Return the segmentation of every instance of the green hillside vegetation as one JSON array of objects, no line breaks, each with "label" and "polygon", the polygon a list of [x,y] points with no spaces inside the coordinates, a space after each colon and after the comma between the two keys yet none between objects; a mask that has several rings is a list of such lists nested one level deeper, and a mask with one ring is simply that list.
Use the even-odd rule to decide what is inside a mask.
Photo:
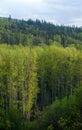
[{"label": "green hillside vegetation", "polygon": [[2,18],[1,16],[0,21],[0,43],[5,43],[13,45],[16,44],[18,45],[21,44],[25,46],[27,45],[31,46],[40,45],[46,44],[49,45],[53,43],[54,44],[58,43],[64,46],[65,47],[71,44],[75,44],[78,48],[78,45],[79,43],[81,47],[82,45],[82,27],[78,27],[72,26],[73,27],[67,26],[61,25],[63,26],[56,25],[49,23],[48,23],[45,21],[36,20],[34,21],[30,19],[26,21],[24,20],[22,20],[12,19],[11,16],[8,18]]},{"label": "green hillside vegetation", "polygon": [[30,19],[28,21],[24,20],[12,19],[10,15],[9,18],[4,18],[0,17],[0,130],[82,130],[82,27],[69,26],[65,26],[61,25],[62,26],[52,24],[45,21],[36,20],[34,21]]},{"label": "green hillside vegetation", "polygon": [[[21,45],[13,45],[13,46],[5,44],[1,44],[0,47],[0,130],[77,130],[81,130],[82,128],[82,49],[78,46],[81,49],[77,49],[73,45],[65,48],[60,45],[50,45],[34,46],[30,47]],[[15,35],[13,28],[12,30],[8,28],[8,32]],[[23,29],[21,29],[21,34],[23,33]],[[3,33],[1,29],[0,35]],[[17,21],[12,21],[9,23],[15,22]],[[3,23],[6,27],[5,23],[1,22]],[[29,35],[32,36],[32,34]]]}]

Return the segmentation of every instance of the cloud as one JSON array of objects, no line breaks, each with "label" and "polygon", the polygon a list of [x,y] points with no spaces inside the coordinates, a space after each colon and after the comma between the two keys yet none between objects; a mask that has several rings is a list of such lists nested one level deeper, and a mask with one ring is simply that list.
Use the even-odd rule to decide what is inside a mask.
[{"label": "cloud", "polygon": [[82,26],[82,17],[80,18],[81,17],[77,18],[70,19],[69,24],[70,25],[75,25]]},{"label": "cloud", "polygon": [[38,4],[42,2],[42,0],[4,0],[3,2],[7,4],[17,4],[18,6],[18,3],[20,7],[21,4],[33,5]]},{"label": "cloud", "polygon": [[38,18],[37,19],[43,20],[41,19],[52,22],[56,24],[66,24],[64,25],[70,24],[70,25],[72,24],[81,25],[82,13],[82,9],[81,4],[82,6],[82,0],[68,0],[70,1],[66,0],[1,0],[0,3],[0,16],[6,16],[8,17],[10,13],[12,17],[15,18],[26,19],[26,20],[30,18],[34,19]]}]

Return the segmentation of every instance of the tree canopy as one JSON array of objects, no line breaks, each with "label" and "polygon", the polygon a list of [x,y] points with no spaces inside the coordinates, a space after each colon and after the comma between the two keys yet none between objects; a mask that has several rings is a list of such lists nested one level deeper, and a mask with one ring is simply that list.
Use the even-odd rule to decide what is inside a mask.
[{"label": "tree canopy", "polygon": [[[56,128],[56,130],[60,129],[65,130],[65,129],[69,130],[78,130],[77,128],[81,129],[82,127],[81,121],[82,117],[82,104],[81,100],[82,90],[81,88],[82,84],[81,85],[82,77],[82,50],[78,50],[73,46],[67,47],[65,48],[61,46],[54,45],[46,46],[48,45],[43,46],[29,47],[27,46],[25,47],[21,45],[17,46],[17,45],[12,46],[10,45],[1,44],[0,47],[0,129],[9,130],[17,130],[15,129],[22,130],[35,130],[40,129],[44,130]],[[21,126],[20,124],[21,121]],[[37,124],[38,121],[38,126]]]},{"label": "tree canopy", "polygon": [[36,19],[34,22],[32,19],[30,19],[26,21],[22,19],[23,20],[13,19],[11,17],[7,18],[2,18],[1,16],[0,21],[0,43],[5,43],[13,45],[15,44],[19,45],[20,44],[24,45],[28,45],[32,46],[45,44],[49,45],[53,43],[55,44],[58,43],[64,46],[65,47],[71,44],[75,44],[78,48],[78,45],[79,43],[82,48],[82,27],[78,27],[72,26],[73,27],[68,26],[60,25],[62,26],[51,24],[53,23],[47,23],[47,22],[42,20],[42,21]]}]

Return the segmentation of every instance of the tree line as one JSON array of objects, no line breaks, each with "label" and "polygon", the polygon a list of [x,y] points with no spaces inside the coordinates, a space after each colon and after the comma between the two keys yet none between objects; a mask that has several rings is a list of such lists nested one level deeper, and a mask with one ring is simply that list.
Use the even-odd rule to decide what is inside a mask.
[{"label": "tree line", "polygon": [[37,19],[34,21],[31,19],[30,19],[26,21],[22,19],[23,20],[13,19],[11,17],[7,18],[2,18],[1,16],[0,21],[0,43],[5,43],[13,45],[16,44],[18,45],[21,44],[25,46],[27,45],[32,46],[45,44],[49,45],[53,43],[52,42],[55,44],[56,42],[64,46],[65,47],[71,44],[75,44],[77,47],[79,43],[82,47],[82,27],[78,27],[72,26],[73,27],[68,26],[60,25],[62,26],[51,24],[53,23],[47,23],[47,22],[43,20],[41,21]]},{"label": "tree line", "polygon": [[82,104],[81,100],[82,90],[82,50],[77,50],[74,46],[70,46],[65,48],[59,45],[54,45],[46,46],[48,45],[30,47],[19,45],[20,46],[14,45],[15,46],[1,44],[0,47],[0,129],[7,130],[14,130],[18,129],[23,130],[32,130],[36,129],[36,130],[40,129],[49,130],[55,130],[53,129],[60,130],[66,130],[64,129],[71,130],[77,130],[82,128],[82,122],[81,124],[82,114]]}]

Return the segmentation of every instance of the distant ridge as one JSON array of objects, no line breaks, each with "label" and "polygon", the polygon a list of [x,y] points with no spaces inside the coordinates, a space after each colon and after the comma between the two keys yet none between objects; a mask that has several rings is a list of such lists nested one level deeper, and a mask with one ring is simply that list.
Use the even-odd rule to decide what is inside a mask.
[{"label": "distant ridge", "polygon": [[82,46],[82,27],[69,26],[59,25],[55,25],[51,23],[49,23],[43,20],[41,21],[37,19],[35,21],[31,19],[27,20],[28,21],[21,19],[23,20],[16,19],[12,19],[11,15],[8,16],[10,17],[0,17],[0,43],[10,44],[13,45],[15,44],[20,45],[18,44],[27,45],[38,45],[45,44],[49,45],[53,43],[53,44],[57,43],[63,45],[65,47],[71,44],[81,44]]}]

